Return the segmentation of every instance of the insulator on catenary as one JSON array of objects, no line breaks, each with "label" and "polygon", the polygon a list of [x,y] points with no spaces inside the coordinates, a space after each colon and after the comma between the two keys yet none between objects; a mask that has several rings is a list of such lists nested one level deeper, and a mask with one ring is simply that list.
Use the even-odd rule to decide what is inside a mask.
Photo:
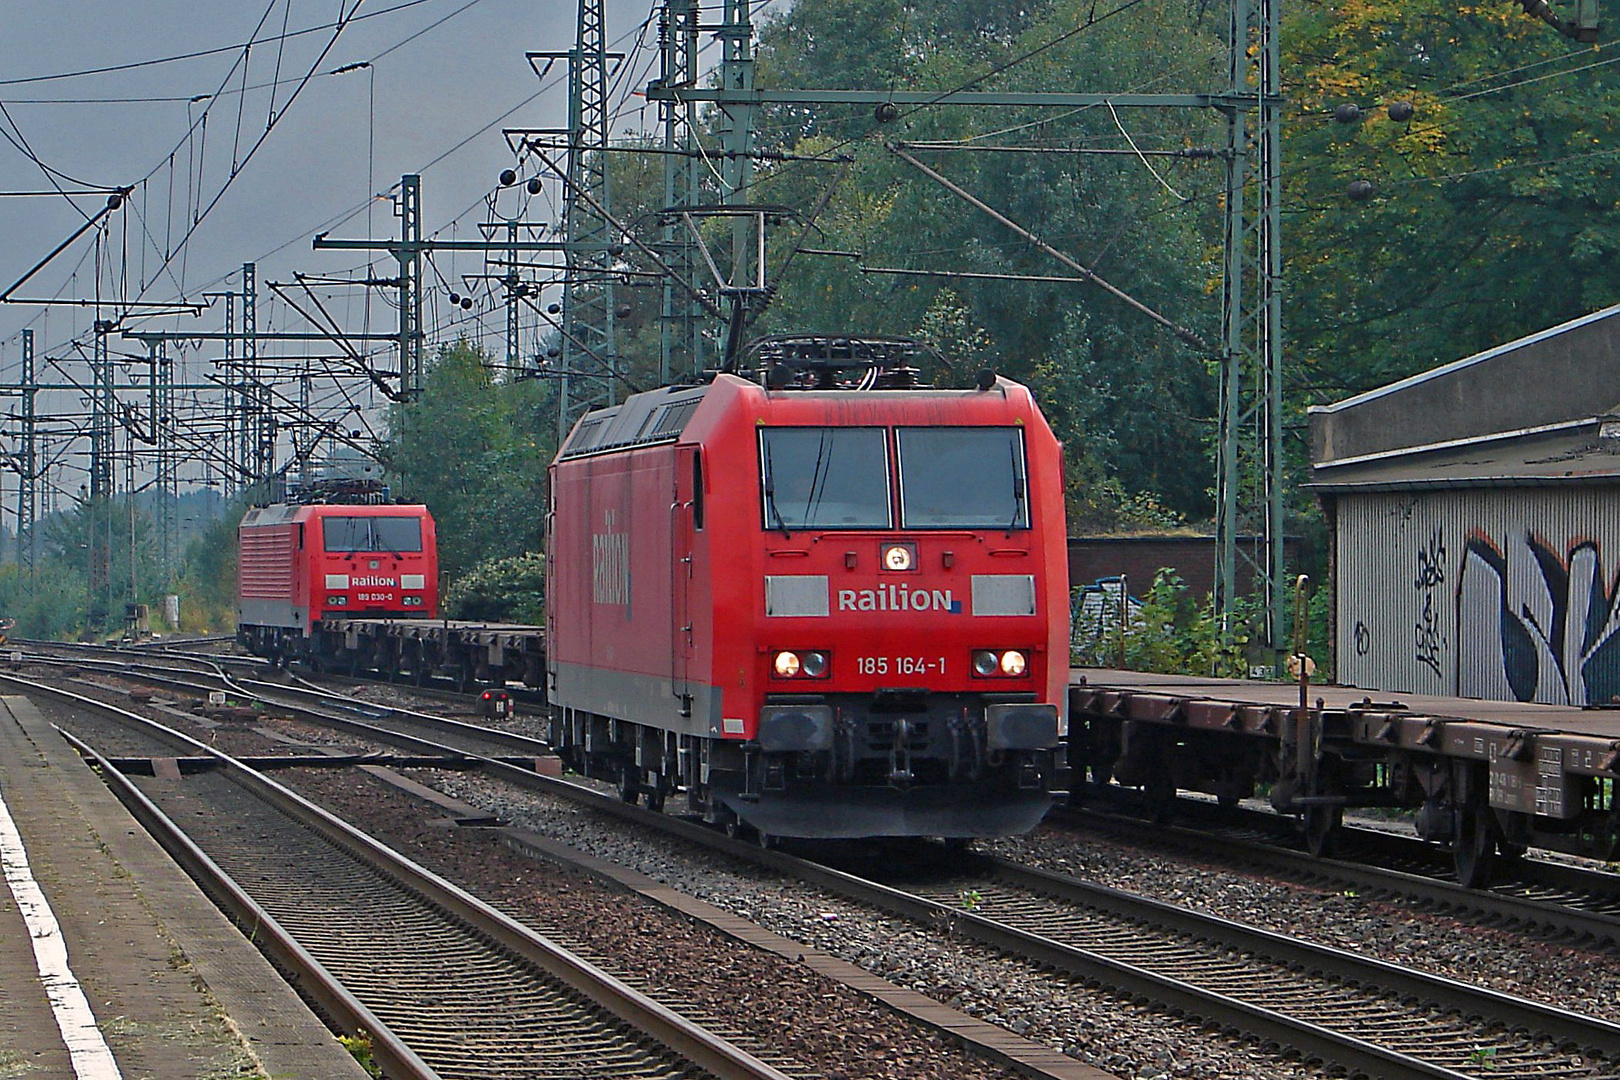
[{"label": "insulator on catenary", "polygon": [[460,305],[463,310],[471,310],[474,305],[473,299],[470,297],[463,297],[460,301]]},{"label": "insulator on catenary", "polygon": [[1362,112],[1358,103],[1346,102],[1336,106],[1333,112],[1333,117],[1338,123],[1345,124],[1355,123],[1361,119]]},{"label": "insulator on catenary", "polygon": [[453,306],[459,305],[461,301],[459,294],[455,292],[451,292],[449,295],[449,303]]},{"label": "insulator on catenary", "polygon": [[502,186],[510,186],[516,183],[517,179],[517,173],[512,169],[504,169],[499,176],[499,181]]},{"label": "insulator on catenary", "polygon": [[530,195],[539,195],[543,188],[543,184],[539,178],[532,178],[527,181],[526,188]]},{"label": "insulator on catenary", "polygon": [[1372,182],[1364,179],[1358,179],[1350,183],[1347,190],[1348,197],[1353,201],[1365,201],[1371,198],[1375,192],[1375,188]]},{"label": "insulator on catenary", "polygon": [[560,304],[554,303],[547,306],[547,313],[554,315],[560,313],[561,309]]},{"label": "insulator on catenary", "polygon": [[1409,121],[1413,117],[1415,110],[1412,102],[1404,100],[1399,100],[1390,103],[1388,107],[1388,114],[1390,119],[1395,122],[1402,123]]}]

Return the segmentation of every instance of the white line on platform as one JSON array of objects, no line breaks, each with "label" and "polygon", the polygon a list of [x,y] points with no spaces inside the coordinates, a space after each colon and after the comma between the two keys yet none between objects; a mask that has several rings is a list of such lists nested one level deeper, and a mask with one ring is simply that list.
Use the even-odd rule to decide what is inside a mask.
[{"label": "white line on platform", "polygon": [[83,990],[69,967],[66,944],[58,922],[31,871],[19,831],[4,801],[0,796],[0,867],[30,933],[36,964],[77,1078],[84,1080],[121,1080],[121,1073],[101,1033]]}]

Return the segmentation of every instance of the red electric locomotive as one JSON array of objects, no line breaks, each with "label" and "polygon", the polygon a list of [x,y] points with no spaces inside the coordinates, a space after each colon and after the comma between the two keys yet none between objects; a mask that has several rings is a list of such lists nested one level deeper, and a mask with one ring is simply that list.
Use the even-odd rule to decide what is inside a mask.
[{"label": "red electric locomotive", "polygon": [[756,829],[762,837],[985,836],[1024,833],[1042,818],[1066,703],[1068,600],[1060,447],[1025,387],[987,374],[975,390],[918,387],[905,342],[798,338],[765,341],[758,382],[723,373],[706,385],[660,388],[579,420],[552,466],[549,523],[547,658],[553,744],[575,769],[619,782],[622,797],[658,804],[678,785],[709,820]]},{"label": "red electric locomotive", "polygon": [[319,620],[345,616],[427,620],[437,616],[438,572],[435,524],[425,505],[298,505],[278,504],[249,510],[238,529],[238,641],[255,654],[283,659],[310,654]]}]

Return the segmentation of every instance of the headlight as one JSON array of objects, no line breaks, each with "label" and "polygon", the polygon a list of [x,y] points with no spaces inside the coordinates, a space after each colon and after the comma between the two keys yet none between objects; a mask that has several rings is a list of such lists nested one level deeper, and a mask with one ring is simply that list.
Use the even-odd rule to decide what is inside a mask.
[{"label": "headlight", "polygon": [[974,676],[984,678],[1001,677],[1016,678],[1024,676],[1028,673],[1028,661],[1026,653],[1021,650],[1009,649],[1007,650],[975,650],[972,655],[971,665]]},{"label": "headlight", "polygon": [[337,594],[328,596],[326,601],[328,606],[346,606],[348,599],[346,595]]},{"label": "headlight", "polygon": [[821,651],[794,651],[785,650],[774,653],[772,660],[772,669],[775,677],[784,679],[803,678],[821,679],[828,675],[830,664],[829,654]]},{"label": "headlight", "polygon": [[912,570],[916,564],[916,550],[914,544],[906,543],[894,543],[883,546],[881,557],[882,567],[888,571],[902,572]]}]

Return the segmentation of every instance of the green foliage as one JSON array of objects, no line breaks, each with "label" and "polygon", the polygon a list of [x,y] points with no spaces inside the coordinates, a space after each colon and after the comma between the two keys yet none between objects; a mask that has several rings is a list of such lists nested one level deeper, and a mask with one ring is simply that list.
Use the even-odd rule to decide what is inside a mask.
[{"label": "green foliage", "polygon": [[[1430,0],[1331,0],[1292,8],[1282,35],[1292,112],[1287,153],[1300,167],[1285,170],[1285,235],[1295,366],[1309,401],[1334,399],[1473,353],[1620,301],[1620,201],[1615,198],[1612,139],[1620,118],[1610,70],[1543,24],[1510,5],[1462,6]],[[1359,102],[1368,112],[1358,124],[1333,124],[1326,115],[1342,102]],[[1356,179],[1372,180],[1378,193],[1366,202],[1350,202],[1344,191]],[[1413,119],[1397,123],[1381,105],[1399,99],[1414,103]]]},{"label": "green foliage", "polygon": [[355,1036],[339,1035],[338,1041],[370,1076],[381,1079],[384,1074],[382,1068],[374,1059],[373,1042],[369,1032],[360,1028]]},{"label": "green foliage", "polygon": [[496,558],[478,564],[458,579],[448,591],[443,603],[446,616],[450,618],[541,625],[544,619],[545,556],[537,551],[516,556]]},{"label": "green foliage", "polygon": [[86,578],[84,572],[57,558],[41,562],[32,576],[15,564],[0,566],[0,614],[17,620],[13,636],[51,640],[60,640],[74,637],[84,625]]},{"label": "green foliage", "polygon": [[[1075,272],[905,163],[881,141],[1124,148],[1123,127],[1144,147],[1219,145],[1220,123],[1193,110],[1076,110],[940,107],[907,110],[892,124],[879,125],[868,107],[770,105],[761,111],[762,144],[797,155],[850,155],[847,171],[793,161],[760,163],[754,200],[813,209],[836,181],[808,247],[861,253],[858,259],[800,255],[754,330],[912,334],[944,354],[944,370],[924,373],[948,385],[966,385],[984,365],[1032,385],[1065,448],[1068,472],[1100,487],[1085,510],[1110,532],[1208,514],[1214,381],[1201,356],[1094,286],[1053,280],[997,280],[998,275],[1065,277]],[[1173,0],[1152,0],[1130,20],[1101,20],[1075,33],[1098,13],[1080,0],[974,6],[894,0],[827,0],[794,6],[763,26],[757,78],[761,87],[884,87],[927,91],[957,87],[1029,52],[1029,58],[974,88],[996,90],[1156,86],[1170,70],[1190,85],[1219,81],[1219,26]],[[1154,165],[1173,195],[1132,156],[915,151],[927,164],[1128,292],[1210,338],[1218,337],[1218,218],[1198,195],[1220,189],[1220,170],[1172,158]],[[860,268],[966,271],[991,277],[962,279],[860,272]],[[772,265],[784,263],[800,230],[783,226],[773,235]],[[1142,48],[1140,26],[1157,26],[1154,48]]]},{"label": "green foliage", "polygon": [[1223,641],[1218,623],[1208,602],[1201,604],[1190,593],[1184,581],[1170,570],[1160,569],[1142,601],[1142,605],[1122,634],[1123,665],[1126,669],[1168,673],[1210,675],[1238,678],[1247,675],[1244,653],[1247,635],[1240,632]]},{"label": "green foliage", "polygon": [[381,453],[386,466],[398,479],[396,491],[401,500],[425,502],[437,522],[441,571],[455,579],[481,561],[522,554],[540,547],[544,515],[546,468],[554,449],[553,426],[543,394],[534,381],[495,381],[491,360],[477,345],[462,341],[441,349],[431,364],[420,399],[395,408],[389,438]]},{"label": "green foliage", "polygon": [[191,542],[185,553],[181,573],[174,589],[181,597],[182,628],[189,632],[215,632],[234,628],[235,619],[237,558],[237,529],[246,511],[246,506],[237,505],[213,522]]}]

